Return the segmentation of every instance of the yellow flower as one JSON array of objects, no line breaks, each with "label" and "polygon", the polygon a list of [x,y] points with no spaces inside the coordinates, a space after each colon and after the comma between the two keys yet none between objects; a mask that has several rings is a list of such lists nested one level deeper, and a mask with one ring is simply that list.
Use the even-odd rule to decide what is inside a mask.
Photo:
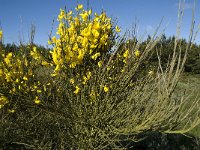
[{"label": "yellow flower", "polygon": [[100,56],[100,55],[99,51],[98,53],[95,54],[90,57],[95,60]]},{"label": "yellow flower", "polygon": [[117,32],[121,32],[121,29],[117,26],[116,25],[115,31]]},{"label": "yellow flower", "polygon": [[87,76],[88,81],[91,77],[92,75],[92,74],[89,70],[86,74]]},{"label": "yellow flower", "polygon": [[0,97],[0,103],[8,103],[8,98],[2,95]]},{"label": "yellow flower", "polygon": [[77,6],[77,10],[83,9],[83,5],[80,4]]},{"label": "yellow flower", "polygon": [[16,88],[14,87],[13,86],[12,91],[11,93],[15,93],[16,92]]},{"label": "yellow flower", "polygon": [[6,77],[5,78],[7,82],[13,81],[12,80],[11,75],[12,74],[8,73],[4,75],[6,75]]},{"label": "yellow flower", "polygon": [[51,40],[48,40],[48,44],[51,45],[52,44]]},{"label": "yellow flower", "polygon": [[135,54],[136,57],[139,57],[140,55],[140,51],[139,50],[135,50],[134,54]]},{"label": "yellow flower", "polygon": [[90,15],[92,14],[92,10],[90,9],[88,12],[89,16]]},{"label": "yellow flower", "polygon": [[127,63],[127,61],[129,54],[129,50],[128,49],[124,52],[123,56],[124,58],[123,62],[126,63]]},{"label": "yellow flower", "polygon": [[15,81],[17,84],[19,81],[18,77]]},{"label": "yellow flower", "polygon": [[35,91],[38,93],[39,93],[43,92],[40,90]]},{"label": "yellow flower", "polygon": [[7,97],[6,97],[2,95],[0,97],[0,109],[6,104],[9,102]]},{"label": "yellow flower", "polygon": [[27,81],[29,79],[25,76],[24,75],[23,80]]},{"label": "yellow flower", "polygon": [[42,65],[44,66],[48,66],[50,64],[44,60],[42,60]]},{"label": "yellow flower", "polygon": [[1,29],[0,31],[0,40],[1,40],[3,35],[3,31]]},{"label": "yellow flower", "polygon": [[98,31],[94,29],[93,31],[92,29],[92,33],[95,38],[98,38],[100,34],[99,33]]},{"label": "yellow flower", "polygon": [[84,54],[80,49],[79,52],[77,59],[78,59],[78,62],[80,65],[84,57]]},{"label": "yellow flower", "polygon": [[129,55],[129,50],[128,49],[124,52],[123,57],[127,58]]},{"label": "yellow flower", "polygon": [[25,66],[27,67],[28,66],[28,62],[26,58],[24,61]]},{"label": "yellow flower", "polygon": [[13,109],[8,109],[9,114],[10,113],[14,113],[16,111]]},{"label": "yellow flower", "polygon": [[84,84],[85,85],[87,81],[87,77],[85,76],[83,76],[83,80],[82,84]]},{"label": "yellow flower", "polygon": [[36,60],[39,60],[40,59],[40,55],[37,51],[37,48],[35,47],[34,46],[32,51],[31,49],[30,55]]},{"label": "yellow flower", "polygon": [[82,13],[80,15],[85,22],[88,18],[88,13],[86,12]]},{"label": "yellow flower", "polygon": [[76,62],[72,62],[69,67],[71,68],[75,68],[76,66]]},{"label": "yellow flower", "polygon": [[76,89],[74,92],[74,94],[78,94],[80,90],[81,89],[77,86],[75,87]]},{"label": "yellow flower", "polygon": [[0,76],[2,76],[4,74],[2,69],[0,69]]},{"label": "yellow flower", "polygon": [[104,92],[108,92],[109,90],[109,86],[108,88],[105,84],[104,88]]},{"label": "yellow flower", "polygon": [[107,71],[110,71],[111,68],[109,67],[107,67]]},{"label": "yellow flower", "polygon": [[51,76],[53,77],[57,76],[57,73],[52,73]]},{"label": "yellow flower", "polygon": [[35,104],[40,104],[41,103],[41,99],[40,101],[37,95],[34,100]]},{"label": "yellow flower", "polygon": [[74,18],[75,24],[75,26],[78,26],[80,22],[79,20],[80,19],[76,17]]},{"label": "yellow flower", "polygon": [[72,13],[74,12],[70,11],[66,14],[69,16],[73,14]]},{"label": "yellow flower", "polygon": [[101,61],[99,61],[98,64],[99,67],[102,67],[103,62]]},{"label": "yellow flower", "polygon": [[46,85],[43,85],[44,92],[45,91],[47,91],[47,89]]},{"label": "yellow flower", "polygon": [[59,64],[57,65],[56,66],[56,67],[54,71],[56,72],[60,70],[61,66]]},{"label": "yellow flower", "polygon": [[56,50],[54,50],[52,54],[53,62],[57,65],[59,63],[58,59],[58,55]]},{"label": "yellow flower", "polygon": [[75,82],[73,78],[71,78],[70,81],[71,84],[75,84],[73,83]]},{"label": "yellow flower", "polygon": [[56,43],[57,41],[56,37],[54,36],[53,35],[52,39],[51,39],[53,43]]},{"label": "yellow flower", "polygon": [[58,16],[58,21],[63,20],[61,19],[65,18],[65,11],[61,9],[60,10],[60,14]]},{"label": "yellow flower", "polygon": [[100,29],[100,23],[96,21],[95,21],[93,25],[93,29],[98,30]]},{"label": "yellow flower", "polygon": [[10,65],[11,62],[12,52],[8,53],[6,56],[6,58],[4,58],[4,62],[8,65]]}]

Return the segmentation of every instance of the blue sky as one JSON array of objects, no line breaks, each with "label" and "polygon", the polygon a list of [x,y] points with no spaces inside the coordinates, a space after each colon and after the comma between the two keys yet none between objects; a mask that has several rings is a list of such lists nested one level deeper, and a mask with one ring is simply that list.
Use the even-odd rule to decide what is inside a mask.
[{"label": "blue sky", "polygon": [[[4,34],[4,43],[13,43],[19,44],[19,39],[25,42],[28,42],[31,24],[33,24],[36,26],[36,30],[35,43],[45,46],[47,45],[48,37],[52,27],[53,18],[56,22],[57,15],[59,14],[59,9],[65,7],[69,10],[74,10],[77,4],[77,2],[84,5],[86,8],[87,0],[0,0],[0,18],[1,26],[3,30]],[[93,11],[94,12],[100,12],[102,9],[106,11],[109,16],[117,19],[117,23],[121,28],[123,33],[127,29],[131,29],[132,26],[136,19],[138,27],[138,35],[143,35],[146,31],[148,34],[152,34],[155,28],[164,16],[163,26],[161,27],[166,27],[165,35],[171,35],[175,34],[176,29],[178,6],[179,0],[89,0],[89,4]],[[186,0],[185,5],[185,14],[183,19],[182,32],[181,37],[187,38],[189,34],[189,29],[191,21],[192,15],[193,0]],[[198,7],[200,4],[197,0],[197,5],[195,16],[196,23],[200,23],[200,7]],[[56,24],[54,24],[53,28],[56,29]],[[55,29],[54,32],[55,35]]]}]

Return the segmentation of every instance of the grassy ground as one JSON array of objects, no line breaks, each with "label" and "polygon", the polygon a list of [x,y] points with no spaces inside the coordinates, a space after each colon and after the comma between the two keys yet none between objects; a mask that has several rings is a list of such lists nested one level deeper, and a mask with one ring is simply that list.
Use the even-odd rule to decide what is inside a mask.
[{"label": "grassy ground", "polygon": [[[182,90],[187,89],[188,89],[188,93],[191,93],[191,97],[190,99],[191,101],[196,98],[198,97],[199,99],[200,95],[200,74],[183,74],[181,78],[177,88],[180,89],[177,91],[182,92]],[[199,125],[191,131],[191,135],[192,134],[195,136],[200,137],[200,125]],[[176,93],[179,94],[181,93]]]}]

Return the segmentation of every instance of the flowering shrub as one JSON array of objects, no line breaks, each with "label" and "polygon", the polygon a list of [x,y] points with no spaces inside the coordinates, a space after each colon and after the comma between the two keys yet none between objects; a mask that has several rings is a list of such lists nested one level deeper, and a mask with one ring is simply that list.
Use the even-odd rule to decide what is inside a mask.
[{"label": "flowering shrub", "polygon": [[[2,107],[5,102],[9,104],[10,99],[14,96],[18,96],[22,94],[23,96],[28,95],[35,95],[35,97],[38,97],[42,91],[46,91],[46,85],[44,84],[42,85],[41,81],[37,79],[37,74],[36,76],[37,69],[41,66],[45,67],[49,67],[51,64],[46,61],[45,58],[42,58],[42,55],[37,52],[36,47],[34,47],[28,46],[25,53],[24,49],[19,51],[13,52],[7,52],[6,50],[2,49],[0,53],[0,84],[2,85],[0,89],[0,92],[3,96],[1,100],[2,102]],[[32,99],[32,102],[34,102],[34,99]]]},{"label": "flowering shrub", "polygon": [[[114,26],[110,18],[107,17],[105,12],[98,14],[94,13],[90,10],[84,10],[83,5],[78,5],[75,12],[63,10],[61,9],[57,19],[59,23],[56,35],[51,38],[48,43],[53,45],[53,49],[45,52],[45,56],[36,46],[32,45],[22,46],[19,51],[6,51],[0,44],[0,111],[1,115],[0,132],[4,134],[0,137],[0,144],[9,141],[21,143],[28,148],[35,149],[100,149],[121,148],[122,143],[136,140],[137,135],[149,131],[156,131],[172,133],[184,133],[190,130],[199,123],[199,111],[196,111],[195,117],[192,117],[195,106],[190,105],[184,96],[179,99],[175,99],[174,92],[186,59],[187,49],[182,61],[179,52],[175,49],[168,68],[163,71],[160,63],[157,73],[150,70],[142,72],[140,68],[144,61],[147,61],[156,44],[159,40],[159,36],[150,40],[144,51],[140,51],[140,43],[133,44],[124,38],[117,40],[117,34],[120,30],[119,26]],[[0,40],[4,37],[0,31]],[[190,106],[189,113],[185,108]]]},{"label": "flowering shrub", "polygon": [[[96,76],[95,71],[98,67],[101,71],[106,68],[106,73],[110,72],[111,68],[117,68],[112,75],[106,76],[106,83],[100,84],[99,89],[103,89],[104,92],[107,93],[111,87],[111,80],[115,81],[114,77],[119,73],[123,72],[124,68],[127,64],[129,56],[129,49],[122,49],[120,54],[116,57],[115,56],[115,61],[108,60],[112,54],[111,49],[115,42],[115,38],[117,34],[120,30],[118,26],[113,26],[111,22],[111,18],[108,18],[103,11],[99,16],[96,12],[93,16],[92,10],[84,10],[83,5],[78,5],[74,14],[72,11],[67,12],[61,9],[57,19],[59,23],[56,34],[58,35],[58,39],[54,36],[49,40],[49,44],[53,44],[53,49],[52,54],[53,64],[55,68],[53,74],[50,75],[60,77],[64,74],[70,78],[66,80],[66,83],[73,85],[74,89],[73,93],[77,95],[81,92],[81,87],[86,87],[88,81],[94,76]],[[139,58],[140,53],[138,49],[133,53],[135,53],[135,57]],[[94,94],[94,90],[92,86],[92,90],[86,94],[91,95],[97,95],[99,94]],[[69,72],[73,72],[75,74],[69,74]],[[117,65],[120,63],[122,65]]]}]

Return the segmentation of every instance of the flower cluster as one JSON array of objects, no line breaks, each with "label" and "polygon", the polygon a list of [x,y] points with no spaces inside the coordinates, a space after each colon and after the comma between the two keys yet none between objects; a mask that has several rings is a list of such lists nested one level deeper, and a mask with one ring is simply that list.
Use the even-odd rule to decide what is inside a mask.
[{"label": "flower cluster", "polygon": [[99,15],[95,13],[92,17],[92,10],[87,10],[89,11],[84,10],[82,5],[78,5],[76,9],[76,15],[70,10],[67,14],[62,8],[58,17],[59,25],[57,31],[58,38],[52,37],[48,44],[54,44],[54,48],[52,54],[53,61],[56,67],[55,72],[59,71],[64,65],[70,68],[74,68],[78,65],[82,64],[83,61],[86,57],[93,60],[97,60],[107,49],[103,48],[109,43],[109,36],[112,32],[112,28],[111,19],[107,17],[105,13],[102,13]]},{"label": "flower cluster", "polygon": [[3,35],[3,31],[1,29],[0,31],[0,42],[2,39]]},{"label": "flower cluster", "polygon": [[[0,91],[0,95],[3,94],[0,98],[1,107],[8,103],[10,98],[9,93],[11,96],[19,94],[22,95],[32,95],[32,102],[35,104],[43,104],[43,99],[41,95],[49,95],[50,87],[51,85],[53,88],[52,82],[56,87],[56,92],[57,96],[68,90],[75,96],[86,91],[84,94],[88,96],[90,102],[94,102],[95,98],[99,96],[102,92],[109,94],[112,89],[112,85],[116,82],[117,78],[127,67],[132,54],[134,53],[134,58],[138,58],[140,54],[139,50],[131,51],[126,43],[115,59],[109,60],[112,55],[111,50],[115,37],[121,30],[118,26],[114,26],[111,21],[111,18],[108,18],[104,12],[100,14],[94,13],[93,15],[91,10],[84,10],[83,5],[78,5],[74,14],[72,11],[67,12],[61,9],[58,18],[59,24],[57,30],[57,36],[50,38],[49,43],[53,45],[53,50],[51,50],[46,53],[49,59],[46,59],[34,45],[29,45],[16,52],[7,51],[3,49],[0,52],[0,83],[3,87],[3,91],[9,91],[6,93]],[[97,78],[100,72],[104,72],[103,82],[99,82],[98,86],[92,84]],[[45,74],[52,80],[44,79],[43,81],[39,73],[43,69],[47,72],[41,72],[41,74]],[[56,84],[56,80],[59,80],[63,83],[60,85]],[[0,40],[2,37],[4,32],[0,31]],[[68,89],[62,88],[64,84]]]},{"label": "flower cluster", "polygon": [[[11,97],[20,93],[26,95],[32,94],[37,96],[36,97],[41,94],[40,93],[47,91],[47,89],[48,85],[42,84],[40,80],[37,79],[37,69],[43,67],[44,65],[47,69],[51,64],[45,60],[37,50],[36,47],[28,46],[26,48],[26,53],[23,49],[13,52],[7,52],[6,50],[2,49],[0,52],[0,82],[1,86],[0,91],[0,103],[0,108],[4,106],[5,104],[9,103],[9,97]],[[33,102],[35,101],[33,98]],[[37,100],[35,103],[38,102]]]},{"label": "flower cluster", "polygon": [[7,97],[6,97],[3,95],[1,95],[0,98],[0,109],[6,104],[9,102]]}]

